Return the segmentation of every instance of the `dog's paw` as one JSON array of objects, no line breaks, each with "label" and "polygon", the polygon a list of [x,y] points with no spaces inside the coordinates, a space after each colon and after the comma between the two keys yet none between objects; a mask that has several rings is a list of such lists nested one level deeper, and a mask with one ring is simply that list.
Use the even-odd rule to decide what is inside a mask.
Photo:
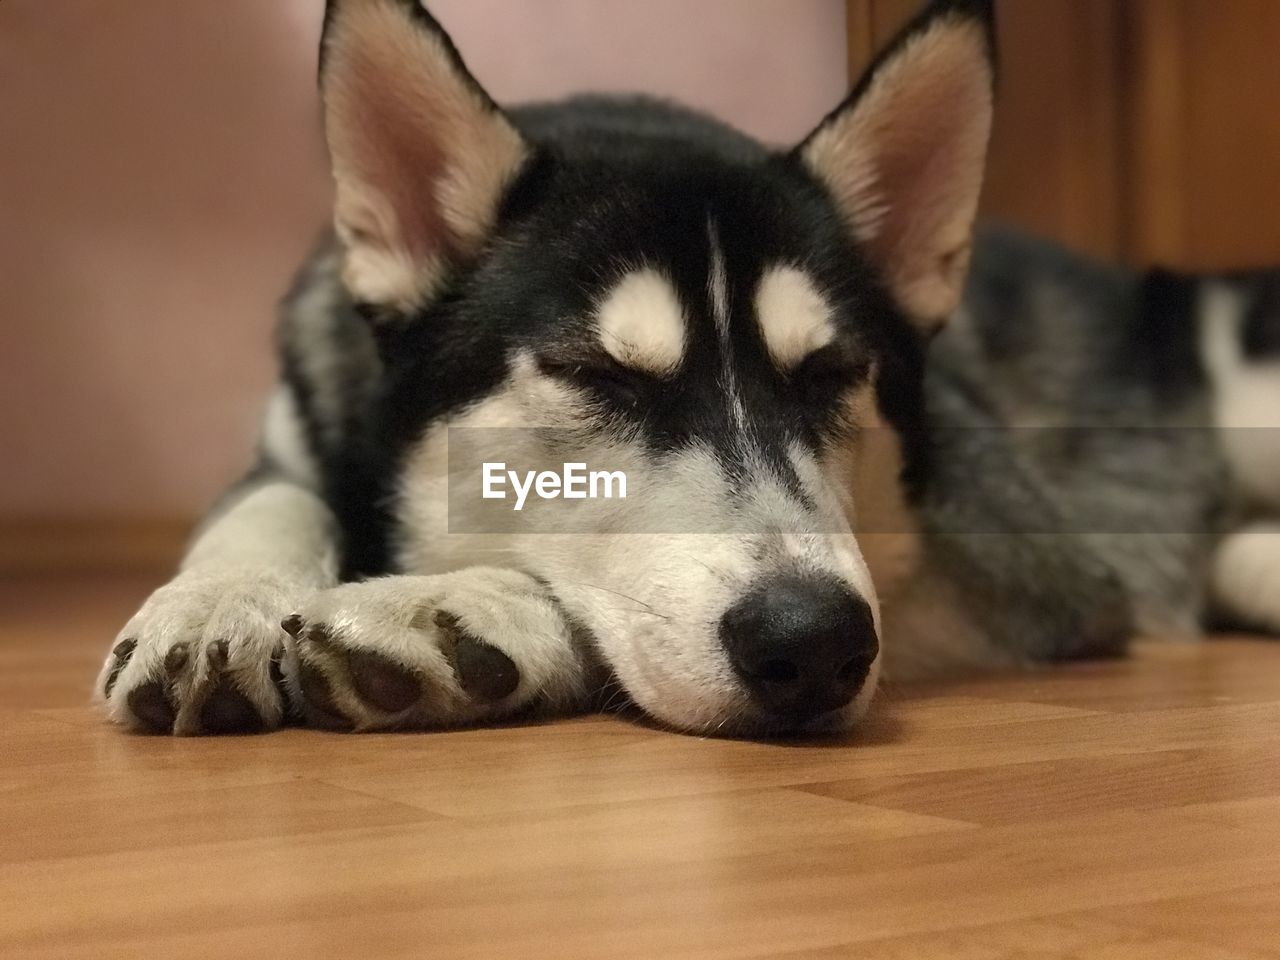
[{"label": "dog's paw", "polygon": [[517,572],[476,570],[436,577],[397,577],[346,585],[316,594],[283,625],[297,640],[300,684],[306,720],[312,725],[351,730],[456,726],[509,716],[540,695],[563,695],[563,688],[580,682],[577,666],[569,663],[572,647],[569,629],[557,607],[536,582]]},{"label": "dog's paw", "polygon": [[1235,624],[1280,635],[1280,523],[1270,522],[1256,524],[1225,537],[1218,547],[1213,568],[1212,587],[1215,602],[1222,612]]},{"label": "dog's paw", "polygon": [[277,727],[285,720],[290,700],[285,676],[297,678],[296,653],[280,625],[281,617],[296,606],[301,590],[268,576],[185,574],[158,589],[122,630],[98,677],[96,695],[112,720],[153,733],[200,734],[253,733]]}]

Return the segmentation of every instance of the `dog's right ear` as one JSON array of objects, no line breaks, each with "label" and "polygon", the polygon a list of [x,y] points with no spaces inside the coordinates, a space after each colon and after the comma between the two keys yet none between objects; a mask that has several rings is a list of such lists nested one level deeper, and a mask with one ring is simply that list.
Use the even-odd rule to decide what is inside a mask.
[{"label": "dog's right ear", "polygon": [[387,309],[409,311],[432,298],[449,272],[475,258],[493,231],[502,198],[531,152],[516,129],[468,71],[447,34],[417,0],[327,0],[320,73],[327,139],[336,186],[335,223],[345,250],[344,281],[356,300]]}]

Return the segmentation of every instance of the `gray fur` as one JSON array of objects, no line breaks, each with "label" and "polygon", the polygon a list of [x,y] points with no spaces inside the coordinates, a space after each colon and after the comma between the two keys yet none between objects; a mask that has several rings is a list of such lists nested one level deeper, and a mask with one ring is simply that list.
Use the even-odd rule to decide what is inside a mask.
[{"label": "gray fur", "polygon": [[996,642],[1034,660],[1116,652],[1136,629],[1196,632],[1205,610],[1203,581],[1230,494],[1226,467],[1212,433],[1207,394],[1199,393],[1171,406],[1134,352],[1141,308],[1138,275],[1082,259],[1044,242],[999,230],[981,235],[964,309],[931,349],[927,383],[935,449],[922,518],[930,558],[970,601],[972,615]]}]

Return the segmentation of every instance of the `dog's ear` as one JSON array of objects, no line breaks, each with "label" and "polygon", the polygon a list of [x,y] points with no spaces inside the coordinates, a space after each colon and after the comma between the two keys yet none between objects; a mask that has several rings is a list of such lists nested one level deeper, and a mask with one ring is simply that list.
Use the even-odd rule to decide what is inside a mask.
[{"label": "dog's ear", "polygon": [[404,312],[429,300],[449,271],[477,256],[492,231],[503,196],[531,152],[522,137],[468,71],[447,34],[416,0],[327,0],[320,73],[326,132],[336,185],[335,222],[345,249],[344,281],[359,301]]},{"label": "dog's ear", "polygon": [[795,152],[803,164],[832,194],[848,229],[882,275],[899,306],[924,331],[936,330],[958,306],[965,282],[992,125],[995,60],[993,0],[934,0],[873,63],[849,96]]}]

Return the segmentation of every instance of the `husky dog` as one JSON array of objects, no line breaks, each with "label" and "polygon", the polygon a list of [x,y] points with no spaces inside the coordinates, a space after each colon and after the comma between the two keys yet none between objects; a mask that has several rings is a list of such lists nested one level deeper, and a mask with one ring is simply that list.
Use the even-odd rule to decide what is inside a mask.
[{"label": "husky dog", "polygon": [[[991,0],[935,0],[875,62],[848,97],[794,150],[774,151],[714,120],[662,101],[589,97],[504,111],[469,74],[448,36],[416,0],[330,0],[322,45],[321,82],[336,191],[335,232],[304,268],[283,307],[279,338],[283,378],[266,411],[258,465],[203,523],[178,574],[123,628],[97,686],[111,719],[149,731],[189,734],[268,730],[291,720],[336,729],[437,728],[588,708],[623,695],[657,721],[681,730],[746,735],[847,730],[868,707],[884,664],[896,677],[1116,652],[1142,626],[1197,629],[1210,587],[1230,614],[1280,628],[1280,550],[1247,530],[1219,543],[1242,476],[1265,498],[1280,474],[1251,443],[1232,453],[1203,428],[1240,419],[1277,381],[1254,372],[1237,327],[1255,302],[1247,284],[1129,276],[1007,234],[982,236],[968,296],[964,298],[993,105]],[[551,525],[492,530],[479,521],[477,498],[455,497],[461,434],[485,463],[587,463],[644,477],[625,498],[577,502]],[[1272,318],[1257,337],[1275,342]]]}]

